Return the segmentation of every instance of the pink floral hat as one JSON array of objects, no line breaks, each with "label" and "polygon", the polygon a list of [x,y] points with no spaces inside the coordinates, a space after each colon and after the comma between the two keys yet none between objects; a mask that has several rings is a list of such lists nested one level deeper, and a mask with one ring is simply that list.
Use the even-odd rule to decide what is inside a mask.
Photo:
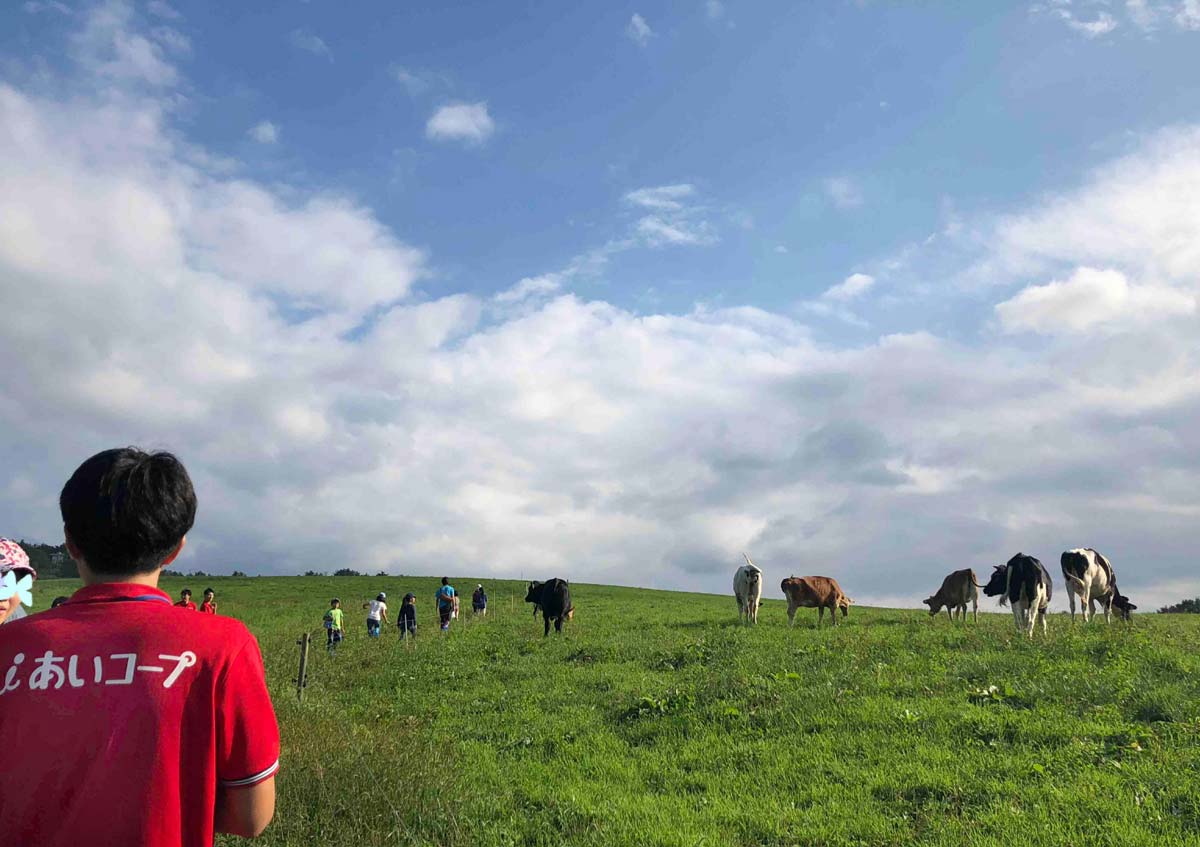
[{"label": "pink floral hat", "polygon": [[16,571],[26,573],[35,578],[37,575],[35,570],[31,565],[27,554],[17,542],[0,536],[0,574],[10,571]]}]

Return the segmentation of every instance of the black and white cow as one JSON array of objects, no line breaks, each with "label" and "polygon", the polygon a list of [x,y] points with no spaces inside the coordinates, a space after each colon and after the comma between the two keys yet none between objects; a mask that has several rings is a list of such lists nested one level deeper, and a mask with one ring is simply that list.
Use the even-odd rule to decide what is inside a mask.
[{"label": "black and white cow", "polygon": [[[1077,548],[1062,553],[1060,562],[1067,589],[1072,622],[1075,617],[1076,595],[1079,599],[1081,614],[1085,623],[1092,618],[1093,603],[1099,603],[1107,624],[1111,619],[1111,612],[1119,593],[1113,568],[1104,556],[1092,548]],[[1128,619],[1128,611],[1121,607],[1122,616]]]},{"label": "black and white cow", "polygon": [[561,632],[564,621],[571,618],[573,611],[568,582],[562,579],[555,578],[545,582],[530,582],[525,602],[533,603],[541,609],[544,621],[544,637],[549,634],[550,620],[554,618],[555,632]]},{"label": "black and white cow", "polygon": [[1000,604],[1010,603],[1018,632],[1023,632],[1032,638],[1036,622],[1040,618],[1045,635],[1047,631],[1046,613],[1052,596],[1052,583],[1049,573],[1038,559],[1019,552],[1004,565],[996,566],[990,580],[983,590],[986,596],[1000,596]]}]

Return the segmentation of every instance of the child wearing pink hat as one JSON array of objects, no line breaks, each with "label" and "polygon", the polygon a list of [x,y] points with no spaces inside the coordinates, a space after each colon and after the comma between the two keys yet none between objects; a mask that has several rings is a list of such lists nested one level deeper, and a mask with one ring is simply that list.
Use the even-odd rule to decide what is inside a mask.
[{"label": "child wearing pink hat", "polygon": [[[0,624],[25,617],[26,613],[21,607],[21,596],[22,590],[28,595],[29,586],[36,577],[36,572],[31,565],[27,554],[16,541],[0,537]],[[27,577],[30,579],[23,586],[19,583]]]}]

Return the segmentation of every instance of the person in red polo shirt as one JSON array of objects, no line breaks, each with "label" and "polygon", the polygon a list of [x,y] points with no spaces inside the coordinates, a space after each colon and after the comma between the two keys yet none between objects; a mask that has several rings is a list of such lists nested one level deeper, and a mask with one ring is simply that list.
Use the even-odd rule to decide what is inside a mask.
[{"label": "person in red polo shirt", "polygon": [[264,830],[274,813],[279,734],[257,641],[243,624],[229,617],[180,615],[157,585],[161,569],[176,559],[194,522],[197,501],[187,471],[173,455],[125,448],[102,452],[83,462],[63,488],[60,500],[67,547],[85,584],[63,606],[7,624],[0,639],[0,749],[24,753],[0,768],[0,820],[4,844],[64,847],[86,844],[211,847],[215,830],[253,838]]}]

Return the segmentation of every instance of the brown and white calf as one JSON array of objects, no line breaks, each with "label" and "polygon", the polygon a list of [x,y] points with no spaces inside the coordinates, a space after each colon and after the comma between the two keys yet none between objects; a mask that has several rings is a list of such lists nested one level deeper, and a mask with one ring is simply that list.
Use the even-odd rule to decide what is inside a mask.
[{"label": "brown and white calf", "polygon": [[953,622],[955,610],[960,613],[961,619],[965,622],[968,601],[972,604],[973,620],[977,623],[979,588],[983,586],[978,583],[973,570],[968,568],[955,571],[948,575],[936,593],[922,602],[930,606],[929,616],[934,616],[945,606],[948,616]]},{"label": "brown and white calf", "polygon": [[823,576],[807,576],[803,577],[790,577],[782,581],[781,588],[788,601],[788,617],[790,625],[794,625],[794,618],[797,609],[803,607],[819,609],[818,626],[822,623],[825,609],[829,608],[833,625],[837,625],[836,611],[840,609],[843,617],[847,617],[849,607],[853,601],[846,596],[835,579]]}]

